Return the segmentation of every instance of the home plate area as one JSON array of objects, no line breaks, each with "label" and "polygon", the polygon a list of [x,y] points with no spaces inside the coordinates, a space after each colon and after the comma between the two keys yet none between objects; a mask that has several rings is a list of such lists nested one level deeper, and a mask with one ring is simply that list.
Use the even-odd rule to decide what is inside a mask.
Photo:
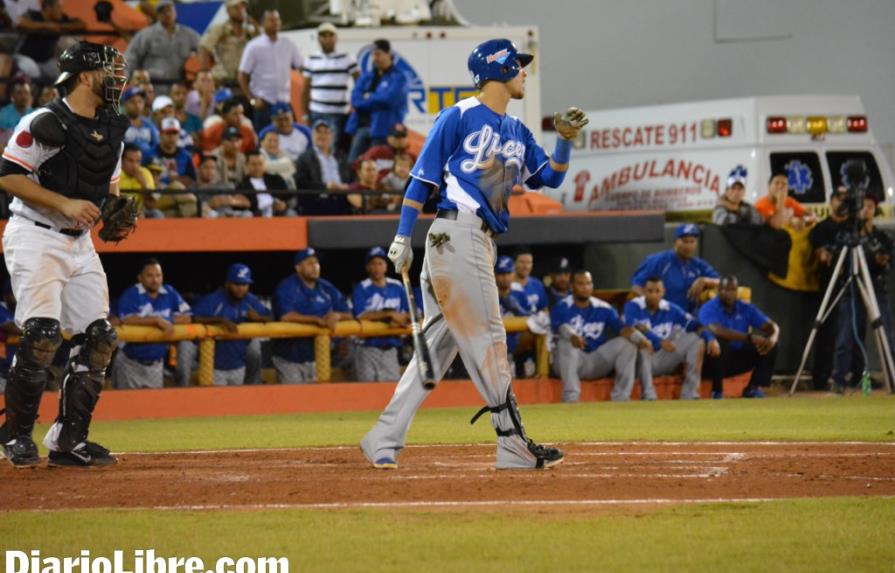
[{"label": "home plate area", "polygon": [[895,443],[750,442],[708,442],[686,443],[652,442],[579,442],[558,444],[566,453],[565,463],[548,471],[498,471],[493,468],[495,445],[411,445],[399,456],[399,470],[374,470],[355,447],[338,447],[146,453],[122,453],[119,466],[101,470],[62,470],[43,467],[28,471],[3,469],[4,496],[0,497],[0,510],[116,507],[138,509],[226,509],[453,508],[562,507],[564,511],[577,507],[586,512],[597,506],[654,505],[713,502],[754,502],[785,498],[844,495],[895,496]]}]

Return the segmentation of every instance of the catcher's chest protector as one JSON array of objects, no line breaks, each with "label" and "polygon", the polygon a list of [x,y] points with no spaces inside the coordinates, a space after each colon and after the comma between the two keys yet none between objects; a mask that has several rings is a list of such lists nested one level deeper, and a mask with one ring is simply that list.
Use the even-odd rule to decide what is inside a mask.
[{"label": "catcher's chest protector", "polygon": [[60,152],[41,165],[38,171],[40,185],[67,197],[88,200],[100,207],[108,195],[110,181],[121,154],[121,145],[129,123],[123,116],[99,108],[96,118],[90,119],[76,115],[60,100],[55,100],[46,106],[61,122],[65,130],[65,142]]}]

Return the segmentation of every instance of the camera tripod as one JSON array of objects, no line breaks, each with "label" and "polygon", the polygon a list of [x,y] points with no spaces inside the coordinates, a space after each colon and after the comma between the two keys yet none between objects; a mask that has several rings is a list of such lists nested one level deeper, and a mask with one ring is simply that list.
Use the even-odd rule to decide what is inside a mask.
[{"label": "camera tripod", "polygon": [[[891,393],[895,387],[895,367],[887,334],[884,327],[866,259],[860,241],[852,237],[841,249],[830,280],[803,352],[800,365],[789,392],[792,397],[799,382],[811,349],[821,325],[837,307],[838,303],[851,287],[857,287],[867,312],[868,321],[873,330],[881,363],[886,390]],[[849,266],[850,271],[847,278],[834,298],[833,294],[836,289],[837,279],[846,272],[846,262]],[[854,296],[853,289],[848,296]]]}]

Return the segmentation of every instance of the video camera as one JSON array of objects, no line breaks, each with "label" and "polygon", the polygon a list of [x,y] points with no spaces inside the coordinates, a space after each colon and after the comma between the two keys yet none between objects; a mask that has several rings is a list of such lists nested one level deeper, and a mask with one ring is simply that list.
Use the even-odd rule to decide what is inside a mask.
[{"label": "video camera", "polygon": [[870,183],[869,171],[865,162],[860,159],[850,159],[843,163],[840,169],[841,180],[847,191],[845,198],[837,209],[837,215],[853,220],[857,220],[864,206],[864,199]]}]

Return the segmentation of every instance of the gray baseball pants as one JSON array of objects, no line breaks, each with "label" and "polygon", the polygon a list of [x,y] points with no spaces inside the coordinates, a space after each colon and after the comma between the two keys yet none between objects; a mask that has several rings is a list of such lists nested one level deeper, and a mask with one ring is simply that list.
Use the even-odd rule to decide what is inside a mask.
[{"label": "gray baseball pants", "polygon": [[656,394],[652,377],[668,374],[675,370],[682,362],[686,362],[686,373],[682,388],[681,399],[700,399],[699,390],[701,378],[702,357],[704,346],[702,339],[697,333],[678,331],[667,339],[675,345],[675,351],[670,353],[664,350],[648,353],[642,349],[638,350],[637,367],[642,388],[643,399],[656,399]]},{"label": "gray baseball pants", "polygon": [[[511,370],[507,357],[506,334],[500,312],[493,268],[496,257],[496,246],[492,238],[481,230],[482,221],[476,215],[459,213],[457,220],[436,218],[428,232],[421,278],[424,312],[423,331],[431,353],[435,377],[440,380],[458,352],[479,393],[490,408],[495,408],[506,403],[510,388]],[[416,412],[430,393],[423,388],[415,355],[397,385],[394,395],[374,426],[362,440],[361,447],[368,460],[374,462],[382,458],[394,459],[405,445],[407,433]],[[537,461],[520,434],[497,437],[496,467],[500,469],[519,468],[535,468]],[[508,409],[491,414],[493,428],[502,431],[514,430],[515,426]]]},{"label": "gray baseball pants", "polygon": [[558,337],[556,347],[556,358],[560,375],[563,382],[562,402],[577,402],[580,397],[581,378],[590,379],[602,377],[614,370],[615,374],[611,395],[612,401],[625,401],[629,399],[633,386],[635,371],[637,350],[633,344],[623,337],[612,338],[592,352],[586,352],[573,346],[567,337]]}]

